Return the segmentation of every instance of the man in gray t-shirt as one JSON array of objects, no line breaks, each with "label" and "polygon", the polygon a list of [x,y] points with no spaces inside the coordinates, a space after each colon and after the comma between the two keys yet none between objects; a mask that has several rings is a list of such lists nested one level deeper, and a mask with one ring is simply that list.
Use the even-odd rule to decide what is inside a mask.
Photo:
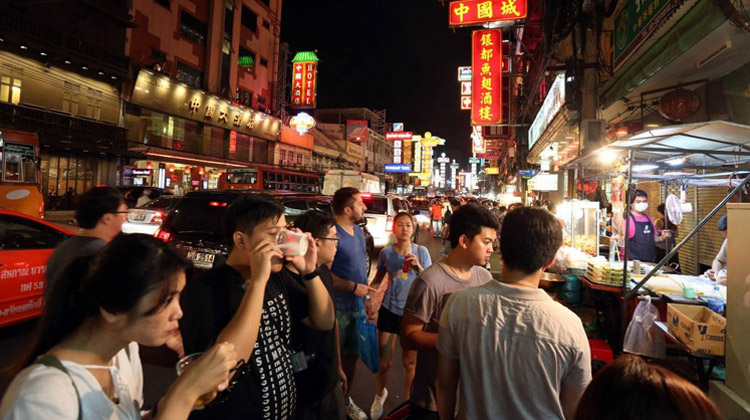
[{"label": "man in gray t-shirt", "polygon": [[417,363],[411,398],[410,419],[437,419],[436,385],[438,332],[440,316],[445,302],[451,293],[484,284],[492,279],[491,273],[482,267],[487,263],[493,250],[492,245],[496,238],[497,220],[487,209],[476,205],[466,205],[459,208],[451,217],[449,238],[453,247],[448,256],[421,273],[411,287],[404,310],[401,327],[401,343],[404,348],[418,350]]},{"label": "man in gray t-shirt", "polygon": [[456,405],[456,389],[460,389],[459,419],[569,419],[573,417],[581,395],[591,379],[590,353],[588,341],[580,319],[571,311],[553,300],[538,287],[542,271],[551,265],[562,242],[562,229],[553,215],[543,209],[521,208],[506,215],[500,237],[500,246],[504,264],[500,282],[493,281],[481,287],[460,291],[447,300],[440,323],[437,400],[441,419],[453,419]]}]

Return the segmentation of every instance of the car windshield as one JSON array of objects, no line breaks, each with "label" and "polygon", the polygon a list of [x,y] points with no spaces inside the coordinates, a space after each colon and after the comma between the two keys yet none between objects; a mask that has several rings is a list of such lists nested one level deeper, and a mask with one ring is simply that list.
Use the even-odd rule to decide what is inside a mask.
[{"label": "car windshield", "polygon": [[227,207],[235,198],[221,197],[210,197],[186,197],[180,200],[179,203],[173,212],[173,217],[169,227],[170,231],[175,233],[186,232],[201,232],[202,234],[209,233],[218,238],[223,238],[224,234],[223,225],[222,221],[225,215]]},{"label": "car windshield", "polygon": [[366,213],[387,214],[388,209],[388,205],[387,198],[381,197],[375,197],[371,196],[369,197],[363,197],[363,201],[367,208]]},{"label": "car windshield", "polygon": [[147,203],[139,208],[148,209],[167,209],[172,207],[176,204],[179,199],[174,197],[161,197]]}]

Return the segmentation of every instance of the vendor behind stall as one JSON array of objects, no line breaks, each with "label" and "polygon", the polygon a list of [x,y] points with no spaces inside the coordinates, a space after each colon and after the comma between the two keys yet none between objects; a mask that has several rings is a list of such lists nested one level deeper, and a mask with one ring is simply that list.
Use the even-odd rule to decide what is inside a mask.
[{"label": "vendor behind stall", "polygon": [[[648,208],[648,197],[646,192],[642,190],[636,190],[631,200],[631,210],[628,240],[628,256],[629,260],[637,260],[645,262],[657,262],[656,257],[655,244],[663,242],[672,235],[670,231],[665,231],[660,234],[656,229],[653,220],[645,212]],[[624,228],[622,232],[627,231]],[[622,251],[624,257],[624,248]]]},{"label": "vendor behind stall", "polygon": [[727,223],[727,216],[725,215],[720,218],[718,225],[718,229],[721,234],[725,238],[719,252],[715,257],[712,263],[712,268],[706,271],[706,276],[713,280],[717,280],[721,284],[726,284],[726,275],[719,276],[719,272],[727,266]]}]

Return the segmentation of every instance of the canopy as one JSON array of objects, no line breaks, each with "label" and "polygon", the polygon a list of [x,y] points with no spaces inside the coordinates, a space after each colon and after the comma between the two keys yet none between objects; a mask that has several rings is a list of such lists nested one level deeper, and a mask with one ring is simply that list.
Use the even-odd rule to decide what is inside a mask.
[{"label": "canopy", "polygon": [[733,166],[750,161],[750,126],[723,121],[702,122],[662,127],[642,131],[626,139],[617,141],[590,154],[572,161],[565,167],[601,167],[595,158],[602,155],[605,151],[618,152],[626,152],[633,151],[633,164],[649,162],[668,167],[693,168],[707,168],[729,165]]}]

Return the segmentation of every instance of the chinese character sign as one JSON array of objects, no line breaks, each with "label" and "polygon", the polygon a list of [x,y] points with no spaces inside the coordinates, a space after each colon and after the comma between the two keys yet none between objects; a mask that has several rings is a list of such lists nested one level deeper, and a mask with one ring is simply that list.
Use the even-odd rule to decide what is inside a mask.
[{"label": "chinese character sign", "polygon": [[452,1],[449,6],[449,26],[453,27],[482,24],[487,22],[510,21],[526,18],[527,12],[527,0],[468,0],[466,1]]},{"label": "chinese character sign", "polygon": [[493,29],[489,30],[478,30],[472,32],[472,102],[471,119],[473,125],[493,125],[500,124],[502,119],[502,87],[501,83],[502,71],[501,59],[502,55],[502,36],[500,30]]},{"label": "chinese character sign", "polygon": [[294,62],[293,67],[292,93],[291,104],[292,108],[316,108],[316,84],[317,62]]}]

